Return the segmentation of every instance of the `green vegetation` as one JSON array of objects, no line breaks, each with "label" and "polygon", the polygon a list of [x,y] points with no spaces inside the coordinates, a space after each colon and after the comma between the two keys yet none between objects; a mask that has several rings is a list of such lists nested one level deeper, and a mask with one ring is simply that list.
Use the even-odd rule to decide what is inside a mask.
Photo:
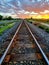
[{"label": "green vegetation", "polygon": [[8,17],[3,18],[3,20],[12,20],[14,19],[10,16]]},{"label": "green vegetation", "polygon": [[32,18],[28,18],[30,19],[27,19],[25,20],[31,23],[34,22]]},{"label": "green vegetation", "polygon": [[0,20],[4,19],[3,18],[2,14],[1,16],[0,14]]},{"label": "green vegetation", "polygon": [[2,17],[4,16],[0,15],[0,20],[16,20],[10,16]]},{"label": "green vegetation", "polygon": [[31,22],[35,23],[40,22],[38,23],[42,22],[47,23],[49,24],[49,19],[36,19],[30,18],[25,20],[29,21],[27,22]]},{"label": "green vegetation", "polygon": [[49,32],[49,27],[43,25],[39,25],[38,27],[45,30],[48,34]]},{"label": "green vegetation", "polygon": [[0,15],[0,35],[1,35],[7,30],[13,27],[16,22],[20,22],[22,20],[19,18],[15,19],[17,18],[13,18],[10,16],[2,17],[4,16]]},{"label": "green vegetation", "polygon": [[7,30],[13,27],[16,22],[21,22],[21,19],[15,19],[13,20],[0,20],[0,35],[1,35]]},{"label": "green vegetation", "polygon": [[14,22],[7,25],[5,25],[3,26],[4,25],[0,26],[0,35],[2,35],[4,31],[11,28],[11,27],[16,23]]},{"label": "green vegetation", "polygon": [[27,20],[27,21],[31,23],[36,24],[36,26],[37,26],[42,29],[49,33],[49,27],[39,24],[41,22],[43,22],[49,24],[49,19],[36,19],[30,18],[25,20]]},{"label": "green vegetation", "polygon": [[49,28],[47,28],[46,31],[47,32],[49,33]]},{"label": "green vegetation", "polygon": [[39,25],[39,28],[44,29],[45,29],[47,28],[43,25]]}]

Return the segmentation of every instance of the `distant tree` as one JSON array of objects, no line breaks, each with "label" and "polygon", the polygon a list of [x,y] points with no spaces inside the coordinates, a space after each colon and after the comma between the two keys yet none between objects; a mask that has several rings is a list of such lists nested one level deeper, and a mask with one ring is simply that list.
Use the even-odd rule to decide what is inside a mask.
[{"label": "distant tree", "polygon": [[2,14],[1,16],[0,14],[0,20],[4,19],[3,18]]},{"label": "distant tree", "polygon": [[7,19],[8,20],[12,20],[13,19],[10,15]]},{"label": "distant tree", "polygon": [[31,19],[32,21],[32,16]]},{"label": "distant tree", "polygon": [[13,18],[11,16],[7,17],[7,16],[3,19],[6,20],[13,20]]}]

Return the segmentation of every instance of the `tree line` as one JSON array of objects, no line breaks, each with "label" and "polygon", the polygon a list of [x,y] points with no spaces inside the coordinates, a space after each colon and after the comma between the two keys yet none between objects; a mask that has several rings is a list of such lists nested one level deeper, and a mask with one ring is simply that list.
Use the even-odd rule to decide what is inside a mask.
[{"label": "tree line", "polygon": [[0,16],[0,20],[11,20],[15,19],[11,17],[12,16],[4,17],[1,15]]}]

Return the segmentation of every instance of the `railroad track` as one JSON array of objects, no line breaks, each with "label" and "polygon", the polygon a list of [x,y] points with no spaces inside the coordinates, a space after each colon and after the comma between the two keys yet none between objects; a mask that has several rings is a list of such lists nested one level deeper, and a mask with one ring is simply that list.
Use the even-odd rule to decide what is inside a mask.
[{"label": "railroad track", "polygon": [[1,58],[0,61],[0,65],[49,65],[49,61],[47,57],[41,48],[36,39],[32,33],[28,25],[27,26],[27,22],[26,24],[23,20],[23,23],[22,21],[18,28],[10,43],[7,48],[5,52]]},{"label": "railroad track", "polygon": [[[0,41],[0,58],[1,58],[9,44],[15,33],[20,23],[19,24],[17,23],[12,27],[13,28],[8,31],[3,35],[1,40]],[[16,27],[15,28],[15,26],[16,26]],[[13,31],[12,32],[12,30],[13,30]]]}]

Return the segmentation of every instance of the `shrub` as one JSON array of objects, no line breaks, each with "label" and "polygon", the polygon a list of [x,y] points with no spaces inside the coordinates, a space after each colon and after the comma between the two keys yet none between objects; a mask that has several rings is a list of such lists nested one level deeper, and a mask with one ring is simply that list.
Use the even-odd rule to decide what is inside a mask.
[{"label": "shrub", "polygon": [[47,32],[49,33],[49,28],[47,28],[46,31]]},{"label": "shrub", "polygon": [[39,28],[44,29],[44,26],[39,26]]}]

